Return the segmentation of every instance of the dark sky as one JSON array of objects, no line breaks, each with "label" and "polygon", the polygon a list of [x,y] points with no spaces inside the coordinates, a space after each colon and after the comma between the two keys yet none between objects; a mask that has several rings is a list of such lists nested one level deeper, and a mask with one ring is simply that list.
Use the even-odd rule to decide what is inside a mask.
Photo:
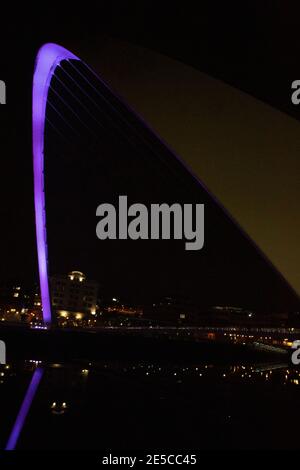
[{"label": "dark sky", "polygon": [[[1,177],[0,194],[2,203],[0,207],[2,224],[1,245],[1,263],[0,278],[19,277],[36,277],[36,260],[34,240],[30,115],[31,97],[31,86],[34,58],[38,48],[42,43],[50,41],[65,44],[92,43],[104,33],[126,39],[140,45],[149,47],[171,56],[238,87],[298,118],[297,111],[290,103],[286,90],[291,80],[297,78],[299,41],[297,37],[297,16],[294,10],[290,12],[286,2],[265,2],[264,6],[247,2],[238,8],[203,2],[199,13],[187,8],[182,4],[162,7],[158,10],[153,6],[141,5],[137,2],[131,3],[131,8],[118,2],[112,2],[108,5],[100,2],[98,15],[86,10],[57,14],[53,4],[45,4],[43,14],[34,9],[24,18],[20,9],[16,15],[7,17],[6,27],[1,32],[2,49],[0,67],[0,78],[6,80],[8,105],[0,107],[1,139]],[[283,287],[288,303],[295,305],[292,295],[287,287]],[[283,295],[281,307],[285,300]]]},{"label": "dark sky", "polygon": [[[182,298],[203,307],[215,304],[232,304],[270,311],[293,301],[293,296],[288,294],[281,280],[202,186],[198,183],[178,160],[86,69],[76,63],[63,65],[56,71],[48,97],[47,120],[45,152],[46,199],[50,272],[54,274],[69,271],[73,268],[79,269],[98,279],[113,293],[114,289],[124,297],[139,303],[148,302],[167,295]],[[127,195],[129,204],[140,202],[149,207],[154,203],[205,203],[205,243],[202,251],[185,251],[183,241],[147,240],[133,241],[123,240],[99,241],[95,236],[95,210],[99,203],[106,202],[118,206],[118,195]]]},{"label": "dark sky", "polygon": [[[194,173],[210,190],[279,270],[296,289],[300,290],[299,251],[300,223],[298,204],[300,197],[300,162],[299,158],[300,136],[299,122],[293,118],[223,82],[178,61],[123,41],[103,37],[93,43],[96,53],[81,45],[75,48],[76,52],[87,60],[144,118],[190,167]],[[291,90],[285,89],[287,97]]]}]

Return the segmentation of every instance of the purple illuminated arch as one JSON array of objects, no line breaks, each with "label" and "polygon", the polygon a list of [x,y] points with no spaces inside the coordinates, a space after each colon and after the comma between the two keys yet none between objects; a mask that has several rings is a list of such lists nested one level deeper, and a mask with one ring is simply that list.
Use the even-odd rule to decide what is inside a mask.
[{"label": "purple illuminated arch", "polygon": [[33,151],[34,179],[34,196],[35,210],[36,236],[38,260],[40,288],[44,322],[49,325],[51,322],[51,308],[48,273],[47,245],[46,222],[45,204],[44,181],[44,140],[45,120],[46,106],[49,88],[51,80],[56,68],[62,60],[71,59],[80,60],[80,59],[59,45],[49,43],[42,46],[39,51],[36,59],[33,80],[32,107]]}]

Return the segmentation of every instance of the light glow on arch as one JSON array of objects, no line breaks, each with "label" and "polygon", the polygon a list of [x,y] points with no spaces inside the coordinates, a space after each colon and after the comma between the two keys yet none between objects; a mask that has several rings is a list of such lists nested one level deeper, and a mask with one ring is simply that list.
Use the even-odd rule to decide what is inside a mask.
[{"label": "light glow on arch", "polygon": [[44,143],[45,117],[49,86],[53,75],[57,66],[64,60],[68,59],[81,60],[70,52],[62,47],[53,43],[49,43],[42,46],[39,51],[36,59],[33,80],[32,103],[32,116],[33,150],[34,182],[34,196],[35,212],[36,234],[40,288],[44,323],[51,325],[51,306],[49,286],[48,271],[47,243],[46,222],[44,180]]}]

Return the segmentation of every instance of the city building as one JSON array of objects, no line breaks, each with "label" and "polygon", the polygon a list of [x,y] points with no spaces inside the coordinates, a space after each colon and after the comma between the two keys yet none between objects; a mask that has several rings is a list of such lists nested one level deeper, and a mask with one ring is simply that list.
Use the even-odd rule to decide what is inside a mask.
[{"label": "city building", "polygon": [[81,320],[87,316],[96,314],[98,289],[98,283],[92,280],[88,280],[82,272],[78,271],[72,271],[67,275],[58,275],[50,277],[50,285],[53,311],[58,318]]},{"label": "city building", "polygon": [[40,295],[37,285],[24,286],[21,282],[6,282],[0,286],[0,320],[5,321],[14,322],[18,321],[37,322],[41,321],[42,317],[42,309]]}]

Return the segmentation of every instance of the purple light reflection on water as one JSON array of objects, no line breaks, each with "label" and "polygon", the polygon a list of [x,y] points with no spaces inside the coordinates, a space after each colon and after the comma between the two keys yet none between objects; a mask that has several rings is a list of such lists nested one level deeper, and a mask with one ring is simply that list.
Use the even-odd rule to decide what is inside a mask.
[{"label": "purple light reflection on water", "polygon": [[5,450],[14,450],[15,448],[21,432],[23,428],[26,418],[35,395],[40,382],[43,375],[44,370],[39,367],[34,372],[30,383],[21,406],[15,422],[9,438],[6,446]]}]

